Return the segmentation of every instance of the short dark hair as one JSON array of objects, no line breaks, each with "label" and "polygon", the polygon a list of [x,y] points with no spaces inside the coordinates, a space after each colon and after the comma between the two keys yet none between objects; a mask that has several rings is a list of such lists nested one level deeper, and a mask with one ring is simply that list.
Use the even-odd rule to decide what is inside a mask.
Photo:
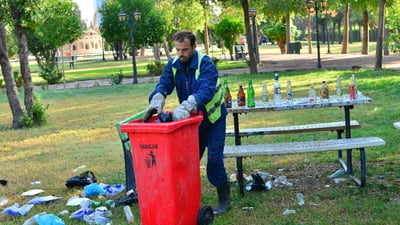
[{"label": "short dark hair", "polygon": [[194,46],[196,40],[195,35],[190,31],[186,30],[182,30],[177,32],[176,32],[173,37],[174,41],[183,42],[186,38],[190,40],[191,46]]}]

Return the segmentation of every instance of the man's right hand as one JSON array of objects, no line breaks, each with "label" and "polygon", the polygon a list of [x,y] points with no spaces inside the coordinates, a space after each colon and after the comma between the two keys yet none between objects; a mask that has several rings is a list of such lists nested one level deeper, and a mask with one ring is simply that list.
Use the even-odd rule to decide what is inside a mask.
[{"label": "man's right hand", "polygon": [[150,102],[150,104],[147,110],[143,120],[145,122],[147,122],[151,117],[153,115],[156,113],[158,113],[162,112],[164,104],[165,104],[165,97],[160,93],[156,93],[152,98]]}]

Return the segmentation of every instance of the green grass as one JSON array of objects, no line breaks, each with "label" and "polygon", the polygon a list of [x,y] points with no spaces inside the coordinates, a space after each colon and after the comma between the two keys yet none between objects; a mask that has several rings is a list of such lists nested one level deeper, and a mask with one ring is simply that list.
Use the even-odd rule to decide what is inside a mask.
[{"label": "green grass", "polygon": [[[325,177],[339,168],[335,152],[325,153],[249,158],[244,158],[244,168],[246,175],[259,170],[275,175],[285,175],[295,186],[291,188],[274,188],[266,193],[246,192],[245,197],[241,197],[236,186],[232,187],[232,209],[220,217],[215,218],[214,225],[230,224],[239,225],[256,224],[398,224],[400,204],[398,202],[400,195],[398,172],[400,168],[399,151],[399,131],[392,127],[393,122],[399,121],[400,80],[399,71],[385,70],[377,72],[361,69],[356,75],[359,87],[362,92],[373,99],[373,103],[357,106],[351,111],[351,117],[361,123],[362,127],[353,131],[353,137],[378,136],[386,141],[386,146],[366,149],[367,163],[367,186],[359,189],[349,180],[336,185]],[[67,209],[71,213],[79,208],[65,206],[66,201],[72,196],[81,194],[82,189],[66,189],[65,180],[77,174],[71,171],[81,165],[87,166],[78,172],[91,169],[97,176],[98,182],[112,184],[125,182],[123,152],[115,124],[148,106],[148,96],[155,87],[155,82],[98,87],[37,91],[44,104],[49,104],[47,125],[30,129],[9,130],[12,118],[5,91],[0,91],[0,179],[6,179],[10,182],[7,187],[0,187],[0,197],[6,197],[9,201],[8,206],[16,202],[23,206],[30,198],[20,196],[22,192],[32,189],[39,188],[45,191],[42,195],[56,195],[64,198],[53,203],[35,206],[26,216],[10,217],[0,215],[0,224],[21,224],[32,215],[44,211],[55,214]],[[343,108],[328,108],[323,109],[244,114],[240,115],[241,127],[269,126],[343,120]],[[291,79],[294,97],[306,97],[310,83],[315,83],[317,88],[323,79],[333,91],[336,75],[342,76],[344,88],[348,86],[352,71],[332,70],[296,71],[280,73],[283,96],[285,92],[285,80]],[[257,98],[261,98],[262,81],[267,81],[270,100],[272,96],[273,73],[255,75],[240,75],[223,77],[228,80],[234,100],[240,84],[252,78]],[[336,133],[323,132],[315,133],[252,137],[243,139],[242,144],[335,138]],[[216,192],[207,179],[203,169],[201,173],[202,187],[202,204],[214,206],[217,201]],[[113,224],[125,224],[125,218],[121,208],[112,209]],[[177,106],[177,101],[174,93],[167,101],[165,109],[172,110]],[[235,159],[226,159],[228,176],[235,173]],[[296,192],[302,192],[305,196],[305,206],[297,206]],[[85,222],[61,216],[67,224],[86,224]],[[140,223],[139,207],[135,204],[132,208],[138,225]],[[296,209],[296,214],[285,216],[281,213],[286,209]],[[233,117],[228,114],[227,127],[233,128]],[[81,64],[90,70],[95,64],[89,61]],[[29,183],[40,179],[41,185],[33,186]],[[241,210],[246,206],[255,207],[250,211]],[[104,202],[106,198],[93,198],[93,200]],[[226,143],[233,144],[233,138],[227,138]],[[354,154],[354,162],[357,169],[357,154]],[[161,182],[153,188],[164,188]],[[279,172],[277,168],[285,168],[284,172]],[[205,166],[206,162],[204,158],[200,165]],[[177,183],[185,182],[177,179]],[[330,188],[324,187],[330,183]]]}]

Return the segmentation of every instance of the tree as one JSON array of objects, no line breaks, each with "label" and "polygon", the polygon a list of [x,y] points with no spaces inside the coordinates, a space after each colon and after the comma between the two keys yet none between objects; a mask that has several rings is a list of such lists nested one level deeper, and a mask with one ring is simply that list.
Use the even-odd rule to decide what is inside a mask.
[{"label": "tree", "polygon": [[28,46],[26,34],[27,27],[34,24],[31,23],[31,19],[33,15],[36,11],[39,0],[7,0],[4,3],[6,8],[3,8],[10,12],[10,16],[12,20],[12,26],[14,26],[15,31],[18,42],[19,52],[18,52],[20,63],[20,71],[24,81],[24,103],[28,116],[33,116],[33,87],[31,75],[29,67],[28,52]]},{"label": "tree", "polygon": [[384,26],[385,10],[386,0],[380,0],[379,12],[378,25],[378,34],[376,48],[376,54],[374,70],[378,70],[382,69],[382,55],[383,51],[382,49],[384,34]]},{"label": "tree", "polygon": [[238,36],[239,35],[244,32],[244,26],[240,21],[235,18],[225,18],[217,24],[214,32],[224,40],[224,45],[228,50],[232,61],[234,59],[233,54],[233,46]]},{"label": "tree", "polygon": [[30,52],[34,55],[41,71],[41,77],[51,84],[57,83],[61,79],[62,75],[56,68],[57,61],[56,60],[56,54],[59,48],[68,43],[71,43],[82,35],[82,29],[78,7],[78,5],[70,0],[43,0],[40,9],[41,13],[35,16],[35,27],[28,30],[27,34]]},{"label": "tree", "polygon": [[[23,116],[23,110],[20,103],[18,93],[13,74],[11,66],[8,55],[7,43],[6,42],[7,36],[5,27],[4,23],[0,22],[0,63],[2,71],[3,77],[5,81],[6,90],[10,108],[12,113],[12,128],[14,129],[21,128],[20,118]],[[0,5],[0,21],[5,21],[5,10]]]},{"label": "tree", "polygon": [[139,22],[132,18],[132,29],[134,40],[134,48],[139,50],[142,46],[151,45],[161,42],[166,32],[165,26],[166,22],[159,11],[154,10],[154,2],[149,0],[119,0],[115,1],[107,1],[102,7],[100,11],[103,19],[101,23],[100,28],[102,35],[111,46],[116,53],[114,57],[116,59],[123,59],[124,53],[130,51],[130,34],[129,32],[130,28],[127,22],[123,22],[119,21],[119,14],[122,10],[127,16],[127,21],[131,15],[132,17],[136,10],[141,11],[141,18]]}]

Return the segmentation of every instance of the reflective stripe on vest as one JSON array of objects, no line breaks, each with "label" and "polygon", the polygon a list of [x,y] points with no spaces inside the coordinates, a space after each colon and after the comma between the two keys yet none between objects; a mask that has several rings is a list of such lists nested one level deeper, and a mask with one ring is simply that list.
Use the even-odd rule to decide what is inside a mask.
[{"label": "reflective stripe on vest", "polygon": [[[207,116],[211,123],[215,123],[221,116],[221,107],[223,100],[223,93],[222,86],[220,82],[219,77],[217,81],[215,93],[212,99],[205,105]],[[203,58],[205,54],[200,51],[196,50],[198,54],[198,67],[196,71],[195,76],[196,80],[197,80],[200,74],[200,66],[202,59]],[[175,81],[175,77],[177,70],[176,68],[172,66],[172,69],[174,77],[174,81]],[[172,64],[176,62],[177,61],[179,57],[175,56],[173,60]]]}]

